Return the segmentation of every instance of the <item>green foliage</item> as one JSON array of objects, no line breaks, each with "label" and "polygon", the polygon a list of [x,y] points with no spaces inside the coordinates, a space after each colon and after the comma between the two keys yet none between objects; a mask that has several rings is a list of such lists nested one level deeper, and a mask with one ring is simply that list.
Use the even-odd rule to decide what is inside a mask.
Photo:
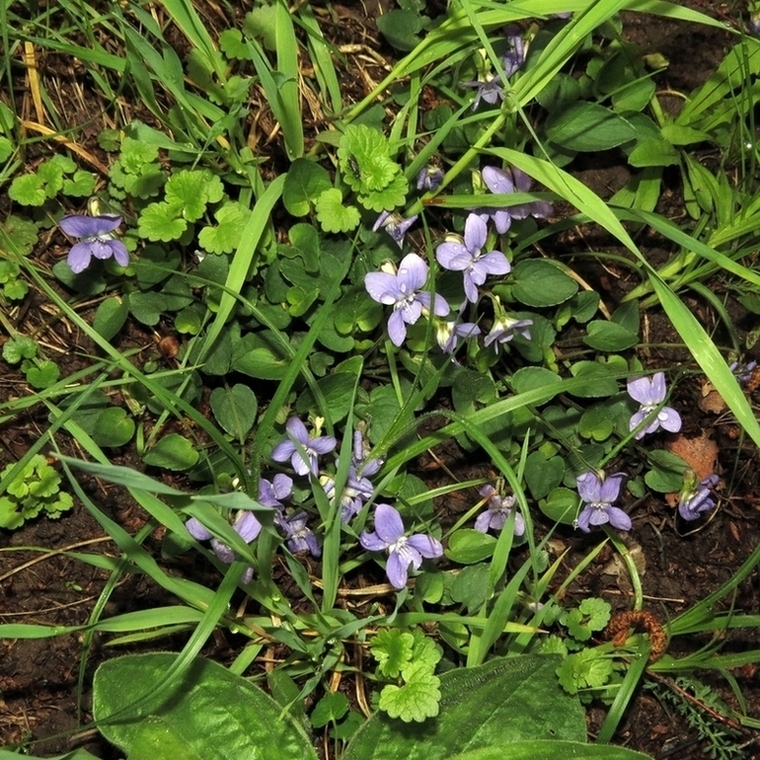
[{"label": "green foliage", "polygon": [[388,629],[375,635],[370,643],[370,650],[379,664],[377,669],[379,677],[396,679],[399,683],[385,685],[380,693],[379,708],[393,718],[397,718],[405,722],[421,722],[438,714],[440,695],[439,687],[440,681],[434,674],[436,666],[442,655],[441,649],[420,631],[404,632],[397,629]]},{"label": "green foliage", "polygon": [[12,181],[8,191],[9,197],[21,205],[37,207],[41,206],[61,193],[71,197],[83,197],[91,195],[95,186],[95,177],[92,173],[79,170],[74,161],[64,155],[57,155],[40,163],[35,172],[18,176]]},{"label": "green foliage", "polygon": [[357,194],[358,202],[369,210],[379,212],[403,205],[408,187],[405,179],[401,173],[401,166],[393,160],[391,153],[391,144],[382,133],[370,127],[362,125],[352,125],[347,127],[340,141],[338,152],[343,181]]},{"label": "green foliage", "polygon": [[[210,760],[233,757],[243,760],[309,760],[317,758],[308,736],[299,722],[286,713],[261,689],[212,661],[197,657],[186,665],[181,673],[176,670],[177,656],[168,652],[144,655],[129,655],[109,660],[99,667],[94,678],[93,711],[105,737],[133,757],[153,757],[157,760],[175,760],[199,753]],[[138,709],[124,710],[138,698],[142,700]],[[121,715],[118,721],[106,720],[117,713]],[[167,679],[172,672],[175,676],[172,682]],[[241,725],[247,726],[245,731],[238,730]]]},{"label": "green foliage", "polygon": [[53,467],[48,464],[44,456],[37,454],[30,458],[28,462],[19,470],[15,464],[8,465],[0,473],[0,483],[2,487],[0,498],[0,528],[13,530],[22,526],[26,520],[33,519],[41,514],[54,519],[60,518],[61,513],[73,507],[73,500],[70,494],[60,491],[61,478]]}]

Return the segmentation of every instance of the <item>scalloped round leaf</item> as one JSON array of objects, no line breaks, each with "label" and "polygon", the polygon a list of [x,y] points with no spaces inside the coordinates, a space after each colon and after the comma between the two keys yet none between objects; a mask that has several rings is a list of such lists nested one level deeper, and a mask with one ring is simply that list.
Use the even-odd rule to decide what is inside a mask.
[{"label": "scalloped round leaf", "polygon": [[[93,712],[105,737],[135,760],[230,760],[316,760],[316,754],[304,727],[260,688],[215,662],[202,658],[194,658],[166,689],[166,676],[179,656],[172,653],[152,653],[113,658],[102,664],[95,673],[93,688]],[[137,709],[123,710],[137,697],[144,697]],[[117,712],[121,718],[116,721],[105,720]]]},{"label": "scalloped round leaf", "polygon": [[258,409],[256,396],[248,386],[241,384],[226,388],[218,387],[213,390],[210,397],[210,403],[212,411],[217,421],[226,432],[242,442],[253,426]]},{"label": "scalloped round leaf", "polygon": [[529,259],[517,263],[512,270],[512,275],[514,283],[512,292],[515,299],[526,305],[536,307],[545,307],[557,305],[573,297],[578,290],[578,284],[560,269],[549,261],[544,259]]},{"label": "scalloped round leaf", "polygon": [[142,457],[145,464],[173,471],[183,471],[189,469],[195,465],[199,458],[199,453],[195,450],[191,441],[180,434],[172,433],[162,438],[148,451]]},{"label": "scalloped round leaf", "polygon": [[323,231],[330,233],[348,232],[356,228],[360,221],[360,215],[358,209],[353,206],[344,206],[342,192],[338,189],[332,188],[321,193],[316,200],[315,205],[318,220]]},{"label": "scalloped round leaf", "polygon": [[138,224],[138,232],[139,236],[154,242],[167,242],[178,240],[188,227],[185,219],[176,217],[174,208],[164,202],[160,203],[152,203],[142,210]]},{"label": "scalloped round leaf", "polygon": [[39,362],[37,366],[31,366],[25,372],[27,381],[36,389],[42,389],[49,388],[57,382],[60,376],[60,370],[56,363],[49,360],[44,360]]},{"label": "scalloped round leaf", "polygon": [[406,178],[402,175],[397,175],[389,185],[381,190],[368,194],[359,195],[358,200],[365,208],[379,212],[403,206],[406,200],[406,194],[408,190],[408,184]]}]

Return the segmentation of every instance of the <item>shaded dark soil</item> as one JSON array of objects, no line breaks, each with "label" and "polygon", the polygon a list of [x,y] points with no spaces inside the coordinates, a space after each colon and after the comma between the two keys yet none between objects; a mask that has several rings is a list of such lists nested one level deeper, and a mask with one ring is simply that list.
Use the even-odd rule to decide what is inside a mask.
[{"label": "shaded dark soil", "polygon": [[[676,402],[682,413],[686,438],[706,433],[719,447],[718,469],[724,482],[719,509],[691,535],[680,535],[672,506],[654,496],[629,507],[634,524],[628,547],[639,556],[647,609],[663,623],[682,612],[726,582],[760,542],[758,458],[754,446],[737,437],[736,427],[726,415],[703,412],[698,405],[703,387],[696,376],[680,385]],[[105,760],[120,757],[87,726],[89,687],[97,663],[125,649],[108,648],[109,637],[80,632],[37,640],[7,639],[0,642],[0,744],[34,741],[34,754],[58,754],[82,745]],[[40,520],[0,538],[0,622],[76,626],[87,624],[108,580],[108,573],[63,553],[67,551],[119,556],[118,550],[94,518],[79,504],[59,521]],[[662,22],[658,17],[626,15],[625,27],[628,38],[668,57],[671,66],[657,78],[662,89],[688,91],[706,79],[722,58],[729,37],[700,27]],[[634,699],[615,741],[658,758],[701,760],[711,755],[682,715],[644,689]],[[617,611],[630,609],[631,592],[611,553],[605,554],[567,591],[570,599],[591,595],[605,597]],[[117,582],[100,617],[175,603],[171,597],[141,576],[125,575]],[[628,170],[614,155],[592,156],[577,165],[576,176],[606,198],[628,180]],[[627,282],[627,270],[603,266],[587,256],[573,261],[574,268],[601,294],[610,309],[635,283]],[[645,358],[654,366],[671,366],[688,359],[688,352],[671,347],[679,341],[666,318],[655,312],[646,316],[647,342],[653,346]],[[102,509],[133,535],[145,524],[146,516],[121,490],[91,482],[84,483]],[[1,467],[19,457],[46,427],[46,419],[30,417],[2,430]],[[438,486],[446,476],[433,468],[442,463],[460,480],[483,472],[483,464],[448,448],[438,453],[438,464],[422,459],[419,474]],[[386,49],[377,39],[374,23],[360,7],[336,8],[345,40]],[[552,547],[558,556],[567,548],[563,570],[568,572],[599,539],[565,531],[557,535]],[[724,604],[748,614],[760,614],[760,579],[755,571]],[[746,700],[749,714],[760,720],[760,676],[752,666],[731,671]],[[563,250],[614,249],[592,229],[569,232]],[[216,579],[202,560],[186,557],[163,562],[172,569],[214,583]],[[722,652],[758,649],[757,631],[722,633]],[[673,253],[668,243],[645,233],[637,240],[654,262],[665,261]],[[478,499],[475,494],[456,493],[439,507],[455,515],[466,511]],[[702,675],[733,710],[741,707],[725,682],[712,670]],[[756,732],[742,729],[735,743],[744,747],[736,757],[760,758]],[[226,662],[233,656],[235,644],[222,635],[211,643],[205,653]],[[685,655],[711,642],[711,635],[671,643],[670,655]],[[690,4],[716,16],[737,19],[737,9],[727,4],[694,1]],[[8,374],[0,387],[0,400],[26,393],[22,378]],[[754,329],[753,320],[730,303],[731,314],[740,330]],[[695,300],[689,304],[705,325],[715,321],[707,306]],[[589,729],[593,737],[606,713],[596,706],[589,711]],[[150,335],[131,334],[131,345],[157,352]],[[144,645],[142,650],[180,648],[183,638]],[[663,196],[663,203],[679,208],[677,181]],[[144,544],[159,554],[161,535],[150,536]],[[87,129],[81,140],[93,139],[97,130]],[[37,321],[40,313],[35,310],[26,318]],[[76,454],[74,442],[61,442]]]}]

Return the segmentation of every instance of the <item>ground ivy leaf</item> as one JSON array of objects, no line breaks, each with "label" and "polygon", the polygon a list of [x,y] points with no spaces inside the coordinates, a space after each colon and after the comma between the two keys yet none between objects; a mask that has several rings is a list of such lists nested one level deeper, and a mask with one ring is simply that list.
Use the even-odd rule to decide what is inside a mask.
[{"label": "ground ivy leaf", "polygon": [[404,205],[408,188],[408,184],[404,175],[397,175],[388,186],[378,191],[365,195],[360,195],[358,199],[362,205],[369,209],[380,212],[384,210],[400,207]]},{"label": "ground ivy leaf", "polygon": [[595,649],[583,649],[578,652],[568,655],[560,664],[555,671],[563,688],[570,694],[576,694],[579,689],[604,686],[612,675],[613,664],[607,655],[598,653]]},{"label": "ground ivy leaf", "polygon": [[400,674],[402,669],[411,661],[415,640],[413,635],[408,632],[402,632],[397,629],[390,629],[379,632],[371,641],[370,648],[373,656],[378,662],[378,669],[381,674],[389,678],[397,678]]},{"label": "ground ivy leaf", "polygon": [[207,186],[212,176],[209,171],[181,170],[170,177],[166,185],[166,202],[175,214],[179,214],[187,221],[195,221],[203,215],[208,199]]},{"label": "ground ivy leaf", "polygon": [[158,156],[158,146],[149,142],[125,136],[121,144],[121,149],[119,157],[119,162],[125,171],[132,174],[138,174],[144,165],[154,162]]},{"label": "ground ivy leaf", "polygon": [[138,231],[139,236],[155,242],[156,241],[168,242],[179,239],[187,228],[187,222],[183,219],[175,217],[172,208],[166,203],[152,203],[143,210],[139,218]]},{"label": "ground ivy leaf", "polygon": [[199,245],[208,252],[216,254],[231,253],[235,251],[241,243],[243,234],[251,212],[244,206],[237,202],[229,202],[218,209],[214,215],[219,224],[215,227],[208,226],[203,228],[199,235]]},{"label": "ground ivy leaf", "polygon": [[611,607],[609,603],[604,600],[597,597],[591,597],[583,600],[579,605],[579,609],[587,619],[586,626],[593,631],[600,631],[604,629],[609,622],[611,613]]},{"label": "ground ivy leaf", "polygon": [[12,214],[5,221],[2,226],[6,234],[16,247],[21,255],[26,255],[32,251],[38,240],[38,225],[34,222],[28,219]]},{"label": "ground ivy leaf", "polygon": [[6,283],[3,287],[3,293],[9,300],[20,300],[24,298],[28,292],[29,288],[26,282],[20,278]]},{"label": "ground ivy leaf", "polygon": [[434,640],[426,636],[422,631],[415,629],[412,633],[414,640],[414,645],[412,659],[415,664],[422,664],[427,666],[431,672],[432,672],[439,661],[441,660],[443,653],[441,649]]},{"label": "ground ivy leaf", "polygon": [[30,359],[36,356],[37,352],[37,344],[32,338],[22,335],[17,335],[6,342],[3,346],[3,359],[10,364],[15,364],[19,362],[23,359]]},{"label": "ground ivy leaf", "polygon": [[333,188],[320,193],[316,201],[315,206],[319,223],[324,231],[330,233],[348,232],[356,228],[360,220],[360,214],[356,207],[343,205],[342,193],[339,189]]},{"label": "ground ivy leaf", "polygon": [[382,190],[388,186],[396,175],[400,173],[401,167],[390,158],[390,148],[387,138],[377,130],[365,125],[349,125],[341,138],[338,153],[345,182],[356,192],[365,193]]},{"label": "ground ivy leaf", "polygon": [[53,362],[49,360],[43,360],[35,367],[30,367],[26,372],[27,381],[36,389],[42,389],[47,388],[56,383],[60,376],[60,371],[57,365]]},{"label": "ground ivy leaf", "polygon": [[13,200],[23,205],[32,206],[39,206],[43,205],[47,198],[45,190],[44,182],[41,177],[36,174],[25,174],[14,179],[11,184],[8,190],[8,196]]},{"label": "ground ivy leaf", "polygon": [[406,683],[402,686],[388,685],[383,688],[379,701],[379,707],[392,718],[398,718],[405,722],[423,722],[426,718],[438,716],[441,693],[439,688],[440,682],[439,678],[431,673],[428,667],[424,664],[413,663],[404,669],[403,673]]},{"label": "ground ivy leaf", "polygon": [[93,173],[81,170],[75,172],[72,179],[64,179],[63,186],[63,191],[65,195],[75,197],[86,197],[93,194],[95,186],[95,177]]},{"label": "ground ivy leaf", "polygon": [[6,137],[0,135],[0,162],[5,162],[13,152],[13,145],[10,140]]}]

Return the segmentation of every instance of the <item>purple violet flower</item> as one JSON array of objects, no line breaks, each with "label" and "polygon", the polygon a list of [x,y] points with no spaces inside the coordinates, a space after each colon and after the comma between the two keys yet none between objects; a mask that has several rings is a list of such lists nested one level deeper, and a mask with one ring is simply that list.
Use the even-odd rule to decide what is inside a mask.
[{"label": "purple violet flower", "polygon": [[498,354],[498,347],[511,341],[516,333],[521,335],[525,340],[531,340],[531,334],[529,328],[533,325],[533,321],[529,319],[515,319],[502,315],[495,320],[491,329],[484,339],[484,346],[487,347],[494,343],[494,349]]},{"label": "purple violet flower", "polygon": [[485,221],[476,214],[472,213],[466,218],[463,242],[444,242],[436,247],[436,258],[442,267],[450,271],[464,271],[464,288],[467,300],[475,304],[478,299],[478,286],[482,285],[489,274],[501,275],[506,274],[511,270],[511,266],[504,253],[494,250],[483,254],[482,249],[487,240],[487,227]]},{"label": "purple violet flower", "polygon": [[[278,444],[274,448],[271,455],[274,461],[284,462],[290,459],[292,467],[298,475],[318,474],[318,457],[334,450],[337,444],[336,438],[329,436],[310,437],[304,424],[298,417],[293,417],[288,420],[286,427],[289,439]],[[308,461],[304,459],[296,444],[298,444],[307,456]]]},{"label": "purple violet flower", "polygon": [[283,473],[276,474],[271,482],[265,479],[260,479],[259,486],[258,500],[260,504],[282,511],[285,508],[283,502],[291,496],[293,485],[293,480],[287,475]]},{"label": "purple violet flower", "polygon": [[416,571],[420,568],[423,558],[435,558],[443,555],[442,543],[430,535],[418,534],[407,537],[400,514],[395,508],[386,504],[378,504],[375,513],[375,533],[363,532],[360,537],[361,546],[369,551],[387,551],[389,555],[386,566],[386,574],[392,586],[399,590],[406,586],[410,564]]},{"label": "purple violet flower", "polygon": [[577,527],[585,532],[589,532],[591,527],[598,526],[608,523],[619,530],[629,531],[632,526],[629,516],[621,509],[612,504],[618,499],[620,489],[626,474],[622,473],[599,477],[594,471],[589,471],[578,476],[576,480],[579,495],[586,505],[577,517]]},{"label": "purple violet flower", "polygon": [[712,510],[715,506],[715,502],[712,496],[712,488],[719,482],[719,476],[715,474],[710,474],[697,484],[693,472],[691,477],[685,484],[684,489],[681,493],[678,508],[679,515],[686,521],[692,521],[698,519],[701,514]]},{"label": "purple violet flower", "polygon": [[734,361],[729,365],[729,369],[735,374],[737,382],[741,385],[748,383],[752,379],[754,371],[758,367],[758,363],[756,360],[752,360],[741,366],[738,361]]},{"label": "purple violet flower", "polygon": [[477,88],[476,95],[471,109],[476,110],[481,100],[491,105],[495,105],[499,100],[503,100],[505,96],[501,79],[492,75],[488,75],[484,82],[479,80],[461,82],[459,86]]},{"label": "purple violet flower", "polygon": [[435,167],[427,166],[418,173],[416,180],[416,187],[418,191],[436,190],[444,180],[444,173],[441,168]]},{"label": "purple violet flower", "polygon": [[460,322],[456,320],[452,321],[438,321],[436,329],[436,339],[441,350],[445,353],[453,353],[456,349],[460,339],[466,339],[477,336],[481,334],[481,329],[477,324],[469,322]]},{"label": "purple violet flower", "polygon": [[360,475],[370,477],[378,473],[385,461],[381,458],[376,458],[368,459],[370,449],[370,445],[365,439],[362,430],[358,428],[354,431],[353,440],[352,463]]},{"label": "purple violet flower", "polygon": [[[196,518],[191,518],[185,522],[185,526],[189,534],[198,541],[211,541],[211,548],[218,559],[225,564],[232,564],[235,558],[234,550],[229,546],[218,539]],[[260,533],[262,526],[252,511],[239,510],[233,524],[234,529],[246,543],[251,543]],[[242,579],[242,583],[246,584],[250,582],[253,576],[253,568],[249,566],[245,569]]]},{"label": "purple violet flower", "polygon": [[378,218],[373,226],[373,231],[383,228],[401,249],[403,246],[403,242],[406,232],[414,223],[418,219],[418,214],[408,218],[402,218],[399,214],[383,211]]},{"label": "purple violet flower", "polygon": [[510,46],[510,50],[503,55],[502,60],[506,77],[509,78],[521,68],[525,61],[527,50],[521,28],[514,24],[510,24],[505,29],[506,37],[507,41]]},{"label": "purple violet flower", "polygon": [[[393,311],[388,320],[388,334],[394,345],[401,346],[406,338],[407,331],[406,324],[415,325],[425,309],[428,313],[431,309],[431,297],[429,292],[420,292],[428,277],[428,264],[419,256],[411,252],[403,258],[395,275],[385,271],[368,273],[365,277],[365,288],[373,299],[383,304],[393,306]],[[432,311],[437,316],[446,316],[449,312],[449,306],[442,296],[436,293]]]},{"label": "purple violet flower", "polygon": [[629,380],[627,384],[627,391],[630,397],[641,405],[639,410],[630,418],[629,427],[631,432],[646,420],[649,423],[634,436],[638,440],[649,434],[653,433],[660,427],[669,432],[674,433],[680,431],[682,422],[679,413],[671,407],[664,406],[656,411],[665,399],[667,392],[664,372],[657,372],[650,378],[645,377]]},{"label": "purple violet flower", "polygon": [[[504,527],[515,503],[514,495],[502,497],[492,485],[486,485],[478,491],[481,496],[488,499],[487,508],[476,519],[474,529],[482,533],[487,533],[489,529],[500,532]],[[525,533],[525,523],[523,517],[516,512],[514,526],[514,535],[519,537]]]},{"label": "purple violet flower", "polygon": [[[512,167],[506,170],[491,166],[485,166],[482,171],[483,181],[493,194],[528,193],[533,182],[529,176],[516,167]],[[502,209],[485,209],[479,212],[482,219],[492,218],[499,234],[503,234],[510,228],[512,219],[523,219],[529,216],[544,218],[552,214],[553,208],[551,204],[545,201],[533,201],[529,203],[513,206]]]},{"label": "purple violet flower", "polygon": [[125,267],[129,266],[129,255],[125,245],[111,234],[122,224],[122,217],[118,215],[105,214],[100,216],[72,215],[63,217],[59,222],[60,227],[67,236],[81,239],[72,246],[67,258],[68,265],[75,274],[79,274],[89,266],[92,257],[103,260],[113,257],[120,266]]},{"label": "purple violet flower", "polygon": [[302,551],[307,551],[314,557],[319,557],[321,554],[321,549],[314,533],[308,528],[307,523],[308,516],[306,512],[302,511],[285,518],[281,518],[276,521],[286,534],[286,542],[289,549],[293,554]]},{"label": "purple violet flower", "polygon": [[[361,511],[362,507],[371,497],[375,488],[368,478],[359,476],[355,466],[350,465],[347,479],[340,497],[341,513],[341,521],[346,524]],[[331,500],[335,497],[336,482],[333,477],[325,476],[320,481],[327,497]]]}]

